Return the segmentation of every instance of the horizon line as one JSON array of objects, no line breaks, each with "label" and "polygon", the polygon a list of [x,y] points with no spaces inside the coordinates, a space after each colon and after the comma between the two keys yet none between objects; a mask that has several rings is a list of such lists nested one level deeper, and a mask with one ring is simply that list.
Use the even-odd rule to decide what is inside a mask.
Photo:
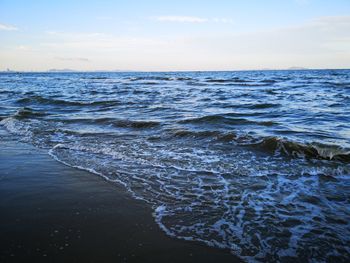
[{"label": "horizon line", "polygon": [[136,72],[134,73],[140,72],[138,73],[147,72],[165,72],[163,73],[172,72],[229,72],[252,71],[301,71],[306,70],[304,71],[311,70],[350,70],[350,66],[349,68],[315,68],[293,67],[288,68],[274,69],[273,68],[251,69],[241,69],[219,70],[116,70],[86,70],[64,69],[59,69],[37,70],[9,70],[11,69],[4,70],[0,70],[0,73],[129,73]]}]

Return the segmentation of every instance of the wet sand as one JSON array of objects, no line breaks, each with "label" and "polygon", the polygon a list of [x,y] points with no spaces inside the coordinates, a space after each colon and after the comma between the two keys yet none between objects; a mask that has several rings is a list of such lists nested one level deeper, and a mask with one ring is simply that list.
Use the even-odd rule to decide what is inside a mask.
[{"label": "wet sand", "polygon": [[141,201],[136,200],[121,186],[108,182],[93,174],[68,167],[51,159],[45,150],[35,148],[27,144],[17,142],[13,137],[1,129],[0,132],[0,262],[239,262],[241,261],[227,251],[208,247],[200,243],[183,241],[168,237],[161,231],[154,221],[151,208]]}]

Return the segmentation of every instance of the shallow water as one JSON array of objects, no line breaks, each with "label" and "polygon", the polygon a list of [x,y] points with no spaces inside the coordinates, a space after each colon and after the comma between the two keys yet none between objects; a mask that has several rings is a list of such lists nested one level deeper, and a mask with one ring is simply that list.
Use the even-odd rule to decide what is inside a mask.
[{"label": "shallow water", "polygon": [[156,222],[168,235],[188,240],[199,240],[211,246],[226,248],[247,261],[285,261],[296,257],[302,261],[347,261],[350,257],[350,70],[304,71],[191,72],[174,73],[0,73],[0,123],[21,140],[47,149],[52,157],[68,165],[93,172],[123,185],[137,198],[143,199],[153,207]]}]

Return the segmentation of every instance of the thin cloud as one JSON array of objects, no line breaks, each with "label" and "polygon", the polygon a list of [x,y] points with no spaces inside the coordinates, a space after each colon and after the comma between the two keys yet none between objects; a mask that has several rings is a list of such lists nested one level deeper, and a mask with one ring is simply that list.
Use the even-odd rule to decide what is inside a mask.
[{"label": "thin cloud", "polygon": [[15,48],[20,51],[30,51],[33,49],[29,46],[25,45],[18,45],[20,46],[16,46]]},{"label": "thin cloud", "polygon": [[229,18],[222,18],[218,17],[212,18],[199,17],[191,16],[160,16],[156,17],[153,17],[152,19],[159,22],[169,22],[188,23],[204,23],[211,22],[215,23],[232,24],[233,22],[233,20]]},{"label": "thin cloud", "polygon": [[115,19],[111,16],[97,16],[96,19],[98,20],[102,20],[109,21]]},{"label": "thin cloud", "polygon": [[0,25],[0,30],[7,31],[16,31],[19,29],[16,27],[11,25],[1,24]]},{"label": "thin cloud", "polygon": [[235,23],[234,22],[233,19],[227,18],[212,18],[214,19],[209,20],[214,22],[216,23],[231,24]]},{"label": "thin cloud", "polygon": [[208,19],[206,18],[191,16],[160,16],[153,18],[157,21],[164,22],[172,22],[189,23],[201,23],[208,22]]},{"label": "thin cloud", "polygon": [[[18,49],[13,48],[10,50],[0,49],[0,67],[15,67],[17,62],[23,68],[30,68],[35,65],[34,69],[43,70],[47,66],[54,68],[68,67],[83,70],[126,68],[137,70],[222,70],[268,68],[287,68],[294,65],[307,68],[349,68],[350,54],[350,16],[330,16],[315,18],[305,23],[251,32],[235,32],[215,35],[173,36],[156,36],[148,37],[124,36],[112,34],[80,32],[48,32],[44,43],[32,46],[33,50],[19,53]],[[90,62],[84,62],[84,58],[89,58]],[[209,23],[215,23],[211,19]],[[7,65],[3,62],[7,60]],[[55,54],[56,58],[51,55]]]},{"label": "thin cloud", "polygon": [[89,62],[91,61],[87,58],[81,57],[57,57],[54,59],[62,61],[69,61],[84,62]]},{"label": "thin cloud", "polygon": [[311,2],[311,0],[294,0],[295,3],[301,6],[309,5]]}]

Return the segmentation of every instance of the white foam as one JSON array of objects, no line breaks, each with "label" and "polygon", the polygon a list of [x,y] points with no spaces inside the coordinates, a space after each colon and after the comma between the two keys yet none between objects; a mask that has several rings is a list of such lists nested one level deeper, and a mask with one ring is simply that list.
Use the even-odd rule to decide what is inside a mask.
[{"label": "white foam", "polygon": [[[341,200],[341,193],[350,183],[348,166],[327,165],[327,161],[308,163],[304,160],[286,160],[278,156],[260,156],[252,152],[238,148],[221,150],[222,145],[209,147],[194,143],[168,142],[155,143],[140,139],[130,140],[119,140],[115,138],[85,137],[78,135],[67,135],[54,127],[50,128],[57,133],[40,133],[40,129],[45,123],[19,121],[13,118],[7,118],[0,122],[12,133],[22,136],[35,144],[43,141],[52,146],[49,153],[54,159],[66,165],[93,173],[109,181],[123,185],[135,198],[143,200],[153,207],[155,221],[167,235],[190,241],[200,241],[210,246],[228,249],[248,262],[255,262],[267,257],[276,259],[287,256],[297,257],[301,246],[304,250],[311,249],[303,244],[327,241],[333,252],[327,252],[328,256],[341,253],[343,247],[322,236],[313,237],[316,241],[306,236],[313,230],[333,233],[339,242],[345,244],[350,241],[349,225],[329,224],[325,215],[336,215],[350,222],[350,209],[349,204]],[[320,175],[329,175],[336,181],[322,179]],[[284,242],[285,246],[275,246],[276,242]],[[325,253],[321,252],[321,257],[326,257]],[[289,235],[283,236],[284,231]]]}]

